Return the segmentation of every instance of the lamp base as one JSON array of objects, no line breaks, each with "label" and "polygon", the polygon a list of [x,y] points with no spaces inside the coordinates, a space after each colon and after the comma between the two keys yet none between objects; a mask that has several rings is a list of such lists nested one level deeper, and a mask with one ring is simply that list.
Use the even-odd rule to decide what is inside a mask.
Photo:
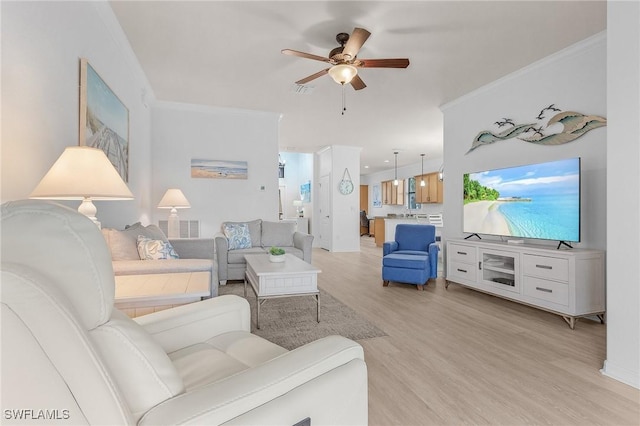
[{"label": "lamp base", "polygon": [[78,212],[86,216],[91,220],[97,225],[100,230],[101,228],[101,223],[97,220],[96,213],[97,215],[97,210],[90,197],[85,197],[81,204],[78,208]]},{"label": "lamp base", "polygon": [[167,238],[180,238],[180,223],[179,218],[177,214],[177,209],[173,208],[169,216],[168,221],[168,233]]}]

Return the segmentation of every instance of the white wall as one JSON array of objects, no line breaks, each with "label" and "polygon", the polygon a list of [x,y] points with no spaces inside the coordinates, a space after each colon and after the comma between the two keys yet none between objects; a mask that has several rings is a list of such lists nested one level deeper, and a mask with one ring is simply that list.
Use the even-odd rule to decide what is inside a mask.
[{"label": "white wall", "polygon": [[[606,212],[607,194],[606,177],[607,127],[598,128],[567,144],[555,146],[541,146],[514,139],[496,142],[490,145],[482,146],[466,155],[476,135],[483,130],[496,130],[494,122],[504,117],[511,118],[517,123],[535,122],[535,118],[541,109],[553,103],[563,110],[607,116],[606,89],[606,36],[601,33],[492,83],[444,106],[444,158],[445,162],[444,213],[446,220],[444,239],[462,237],[462,179],[464,173],[581,156],[582,175],[581,240],[575,247],[606,249]],[[532,243],[553,245],[558,243],[533,240]],[[483,240],[493,237],[483,236]]]},{"label": "white wall", "polygon": [[[180,220],[200,220],[202,237],[211,237],[220,231],[221,222],[250,220],[258,218],[273,221],[278,220],[278,114],[165,102],[158,102],[152,106],[152,125],[153,147],[151,154],[153,169],[153,179],[151,191],[152,206],[151,213],[154,223],[168,218],[168,211],[155,208],[166,190],[175,187],[180,188],[190,202],[192,208],[179,210]],[[190,178],[190,165],[193,158],[198,159],[248,161],[248,180]]]},{"label": "white wall", "polygon": [[[153,100],[153,93],[108,3],[104,2],[2,2],[2,118],[1,201],[26,199],[67,146],[78,145],[79,111],[79,59],[84,56],[129,110],[130,132],[129,187],[136,198],[132,201],[96,202],[98,218],[104,226],[122,227],[126,224],[147,219],[146,212],[149,207],[150,161],[150,112],[145,103]],[[64,202],[76,209],[80,202]]]},{"label": "white wall", "polygon": [[640,5],[636,2],[609,1],[607,12],[608,25],[607,46],[608,61],[607,72],[607,102],[608,124],[607,162],[607,358],[604,365],[603,373],[640,389],[640,292],[639,287],[640,267],[640,151],[640,83],[638,77],[640,73]]},{"label": "white wall", "polygon": [[[332,199],[332,252],[345,252],[360,251],[359,205],[360,201],[359,196],[360,178],[359,174],[360,166],[360,147],[333,145],[332,150]],[[346,195],[341,194],[338,189],[339,183],[343,178],[346,169],[348,169],[354,186],[353,193]]]},{"label": "white wall", "polygon": [[[320,193],[319,183],[322,176],[329,176],[329,190],[330,242],[330,252],[351,252],[360,251],[359,217],[360,157],[361,147],[333,145],[316,153],[314,168],[316,183],[312,190],[312,198],[315,191],[316,196]],[[352,194],[344,195],[339,192],[338,187],[345,173],[345,169],[348,169],[354,188]],[[316,197],[313,225],[314,233],[317,239],[321,228],[320,221],[320,204],[319,197]],[[318,244],[314,239],[314,245]]]},{"label": "white wall", "polygon": [[[395,175],[395,171],[393,167],[391,169],[384,171],[361,176],[361,184],[368,185],[369,202],[367,212],[368,217],[381,216],[385,216],[388,214],[402,214],[407,213],[406,200],[404,206],[383,205],[380,207],[373,207],[373,189],[374,185],[381,185],[382,181],[394,180]],[[408,166],[398,167],[397,177],[401,180],[423,174],[422,162],[419,162]],[[443,204],[428,204],[418,205],[418,209],[412,211],[412,213],[431,214],[436,214],[443,213]],[[443,162],[443,158],[424,159],[424,174],[438,172]],[[446,179],[442,184],[446,186]],[[405,194],[408,189],[405,185]]]}]

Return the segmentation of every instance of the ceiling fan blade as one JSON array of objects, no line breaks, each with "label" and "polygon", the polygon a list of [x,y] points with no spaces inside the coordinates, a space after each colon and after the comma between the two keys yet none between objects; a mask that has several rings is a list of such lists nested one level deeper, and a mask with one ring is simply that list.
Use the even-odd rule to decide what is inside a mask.
[{"label": "ceiling fan blade", "polygon": [[325,75],[327,74],[329,69],[328,68],[323,70],[304,78],[295,82],[295,83],[300,85],[305,84],[315,79]]},{"label": "ceiling fan blade", "polygon": [[280,53],[287,55],[300,57],[329,63],[335,63],[329,58],[324,57],[317,55],[315,55],[290,49],[283,49]]},{"label": "ceiling fan blade", "polygon": [[356,75],[351,81],[350,83],[355,90],[359,90],[363,89],[367,87],[363,80],[361,79],[359,75]]},{"label": "ceiling fan blade", "polygon": [[378,68],[407,68],[409,65],[409,59],[405,58],[396,58],[394,59],[357,59],[360,63],[359,67]]},{"label": "ceiling fan blade", "polygon": [[345,55],[349,55],[350,59],[354,59],[358,53],[362,46],[371,34],[370,32],[364,29],[360,28],[354,28],[353,33],[349,37],[348,41],[345,45],[342,53]]}]

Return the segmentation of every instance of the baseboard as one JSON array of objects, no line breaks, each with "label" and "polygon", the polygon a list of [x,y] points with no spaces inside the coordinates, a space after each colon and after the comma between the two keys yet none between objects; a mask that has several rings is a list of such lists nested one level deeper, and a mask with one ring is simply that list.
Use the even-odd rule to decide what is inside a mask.
[{"label": "baseboard", "polygon": [[633,371],[623,367],[618,366],[606,360],[605,359],[603,367],[600,371],[603,375],[611,378],[631,386],[635,388],[640,389],[640,371]]}]

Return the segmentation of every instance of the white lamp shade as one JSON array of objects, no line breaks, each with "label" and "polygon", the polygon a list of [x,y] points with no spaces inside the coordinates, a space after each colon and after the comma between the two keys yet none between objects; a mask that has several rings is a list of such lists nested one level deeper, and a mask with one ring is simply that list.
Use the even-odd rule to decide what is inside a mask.
[{"label": "white lamp shade", "polygon": [[158,208],[178,209],[187,208],[191,208],[190,204],[180,189],[168,189],[158,204]]},{"label": "white lamp shade", "polygon": [[300,200],[294,200],[293,203],[294,206],[299,207],[303,205],[303,202]]},{"label": "white lamp shade", "polygon": [[353,78],[357,75],[357,68],[351,65],[344,64],[341,64],[331,67],[328,71],[329,74],[337,84],[349,84]]},{"label": "white lamp shade", "polygon": [[40,182],[31,194],[29,198],[68,200],[82,200],[88,198],[94,200],[130,200],[134,198],[131,192],[103,151],[99,149],[85,146],[67,147]]}]

